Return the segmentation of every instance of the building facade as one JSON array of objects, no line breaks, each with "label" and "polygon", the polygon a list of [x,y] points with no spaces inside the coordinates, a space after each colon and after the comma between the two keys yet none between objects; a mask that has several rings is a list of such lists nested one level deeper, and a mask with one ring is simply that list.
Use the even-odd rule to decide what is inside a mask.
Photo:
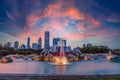
[{"label": "building facade", "polygon": [[36,43],[32,43],[32,49],[37,50],[38,50],[38,44]]},{"label": "building facade", "polygon": [[66,46],[66,40],[62,40],[63,45]]},{"label": "building facade", "polygon": [[24,44],[22,44],[21,47],[21,49],[26,49],[26,45]]},{"label": "building facade", "polygon": [[92,45],[93,44],[89,43],[88,42],[87,47],[92,47]]},{"label": "building facade", "polygon": [[45,36],[44,45],[44,49],[49,50],[50,48],[50,35],[49,31],[45,31]]},{"label": "building facade", "polygon": [[11,47],[11,43],[9,42],[7,42],[4,46],[4,47],[9,48]]},{"label": "building facade", "polygon": [[60,39],[61,38],[53,38],[53,46],[58,46]]},{"label": "building facade", "polygon": [[0,44],[0,47],[2,47],[2,44]]},{"label": "building facade", "polygon": [[38,40],[38,49],[41,49],[42,47],[42,39],[40,37]]},{"label": "building facade", "polygon": [[27,42],[27,49],[30,49],[30,37],[28,37]]},{"label": "building facade", "polygon": [[17,50],[19,46],[19,42],[17,41],[15,41],[14,44],[14,50]]}]

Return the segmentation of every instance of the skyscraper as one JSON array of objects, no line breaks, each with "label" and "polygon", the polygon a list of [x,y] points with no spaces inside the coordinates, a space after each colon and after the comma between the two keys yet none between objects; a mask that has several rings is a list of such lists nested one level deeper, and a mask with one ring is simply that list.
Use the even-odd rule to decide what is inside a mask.
[{"label": "skyscraper", "polygon": [[2,44],[0,42],[0,47],[2,47]]},{"label": "skyscraper", "polygon": [[11,47],[11,43],[9,42],[7,42],[4,46],[4,47],[9,48]]},{"label": "skyscraper", "polygon": [[66,46],[66,40],[62,40],[63,45]]},{"label": "skyscraper", "polygon": [[24,44],[22,44],[21,47],[21,49],[26,49],[26,45]]},{"label": "skyscraper", "polygon": [[38,44],[36,43],[32,43],[32,49],[37,50],[38,50]]},{"label": "skyscraper", "polygon": [[38,40],[38,49],[41,49],[42,45],[42,39],[40,37]]},{"label": "skyscraper", "polygon": [[86,44],[83,44],[83,48],[87,47],[86,46]]},{"label": "skyscraper", "polygon": [[14,49],[17,50],[19,45],[19,43],[20,42],[16,41],[14,43]]},{"label": "skyscraper", "polygon": [[58,46],[60,39],[61,38],[53,38],[53,46]]},{"label": "skyscraper", "polygon": [[47,51],[48,50],[50,49],[50,35],[49,31],[45,31],[45,36],[44,47]]},{"label": "skyscraper", "polygon": [[30,37],[28,37],[27,42],[27,49],[30,49]]},{"label": "skyscraper", "polygon": [[92,45],[93,44],[89,43],[88,42],[87,47],[92,47]]}]

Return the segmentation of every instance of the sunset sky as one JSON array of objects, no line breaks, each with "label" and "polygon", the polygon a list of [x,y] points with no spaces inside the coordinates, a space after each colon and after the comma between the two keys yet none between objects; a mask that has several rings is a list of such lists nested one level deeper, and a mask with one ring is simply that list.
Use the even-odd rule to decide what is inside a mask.
[{"label": "sunset sky", "polygon": [[26,44],[27,38],[27,37],[31,37],[31,43],[36,42],[37,42],[38,38],[42,36],[42,44],[44,44],[44,31],[50,31],[50,44],[52,47],[52,39],[55,37],[59,37],[67,40],[67,44],[68,46],[72,46],[72,48],[79,46],[80,48],[85,42],[85,44],[90,43],[93,45],[104,45],[108,46],[113,49],[118,48],[120,48],[120,0],[0,0],[0,43],[4,44],[4,43],[8,42],[8,41],[13,43],[13,42],[17,40],[22,44]]}]

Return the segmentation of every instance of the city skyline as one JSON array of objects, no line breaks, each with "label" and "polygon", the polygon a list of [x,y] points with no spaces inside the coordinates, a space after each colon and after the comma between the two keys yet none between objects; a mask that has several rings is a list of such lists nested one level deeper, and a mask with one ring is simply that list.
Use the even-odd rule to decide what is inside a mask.
[{"label": "city skyline", "polygon": [[[49,44],[50,40],[50,32],[49,31],[45,31],[44,34],[45,38],[44,39],[44,44],[43,42],[44,46],[42,46],[42,39],[43,38],[39,37],[37,42],[33,43],[31,43],[31,39],[29,36],[26,41],[28,42],[26,44],[22,43],[19,45],[20,42],[18,41],[14,41],[14,42],[13,46],[11,46],[11,42],[8,42],[3,45],[4,44],[0,43],[1,47],[3,46],[4,47],[12,47],[16,50],[19,49],[25,49],[23,48],[28,49],[37,49],[35,50],[40,49],[42,49],[43,48],[47,50],[48,50],[52,47],[55,46],[59,46],[59,43],[61,39],[62,41],[64,46],[66,47],[66,40],[65,40],[61,38],[53,38],[52,42],[54,43],[51,45]],[[55,40],[58,39],[57,41]]]},{"label": "city skyline", "polygon": [[[44,32],[49,30],[51,34],[50,39],[50,43],[48,44],[52,45],[52,39],[58,37],[63,38],[67,40],[67,44],[73,48],[79,46],[80,48],[84,44],[90,43],[94,45],[104,45],[108,46],[113,49],[120,48],[120,37],[119,39],[120,31],[120,7],[119,5],[120,1],[118,0],[113,1],[113,0],[62,0],[29,0],[31,1],[25,0],[27,1],[21,0],[12,0],[14,1],[6,0],[0,0],[0,13],[1,11],[0,18],[0,43],[4,44],[11,41],[11,45],[14,45],[14,41],[19,41],[20,43],[18,44],[26,44],[27,42],[27,38],[31,36],[31,44],[30,42],[31,46],[33,42],[35,44],[40,36],[43,40],[44,38]],[[44,45],[44,39],[42,42],[42,48]]]},{"label": "city skyline", "polygon": [[[29,36],[26,41],[27,41],[26,44],[23,43],[19,45],[20,42],[18,41],[14,41],[14,43],[12,47],[11,42],[8,42],[4,44],[0,43],[0,47],[11,47],[15,49],[13,50],[24,49],[32,49],[36,50],[43,49],[49,50],[56,47],[61,45],[60,42],[61,41],[62,41],[62,45],[65,47],[70,49],[71,50],[71,46],[68,44],[67,46],[67,41],[65,39],[58,37],[60,38],[56,37],[58,38],[52,38],[54,39],[50,40],[50,32],[49,31],[45,31],[44,34],[45,38],[43,39],[44,41],[44,43],[42,43],[42,39],[43,38],[39,37],[37,42],[33,43],[31,43],[31,39]],[[80,48],[88,47],[92,47],[92,43],[91,45],[91,43],[86,43],[81,45],[83,46]],[[103,45],[93,45],[94,46],[104,47],[108,47],[109,49],[109,46]],[[51,40],[53,44],[51,46],[49,43]],[[75,47],[72,47],[74,49],[78,47],[81,47],[79,46]],[[44,46],[41,45],[44,44]]]}]

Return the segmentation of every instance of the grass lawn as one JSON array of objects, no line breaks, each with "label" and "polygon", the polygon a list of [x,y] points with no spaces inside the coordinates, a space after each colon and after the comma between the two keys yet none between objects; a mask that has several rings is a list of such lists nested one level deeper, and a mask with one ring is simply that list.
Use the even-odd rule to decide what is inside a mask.
[{"label": "grass lawn", "polygon": [[83,78],[81,79],[59,79],[62,80],[120,80],[120,78]]}]

